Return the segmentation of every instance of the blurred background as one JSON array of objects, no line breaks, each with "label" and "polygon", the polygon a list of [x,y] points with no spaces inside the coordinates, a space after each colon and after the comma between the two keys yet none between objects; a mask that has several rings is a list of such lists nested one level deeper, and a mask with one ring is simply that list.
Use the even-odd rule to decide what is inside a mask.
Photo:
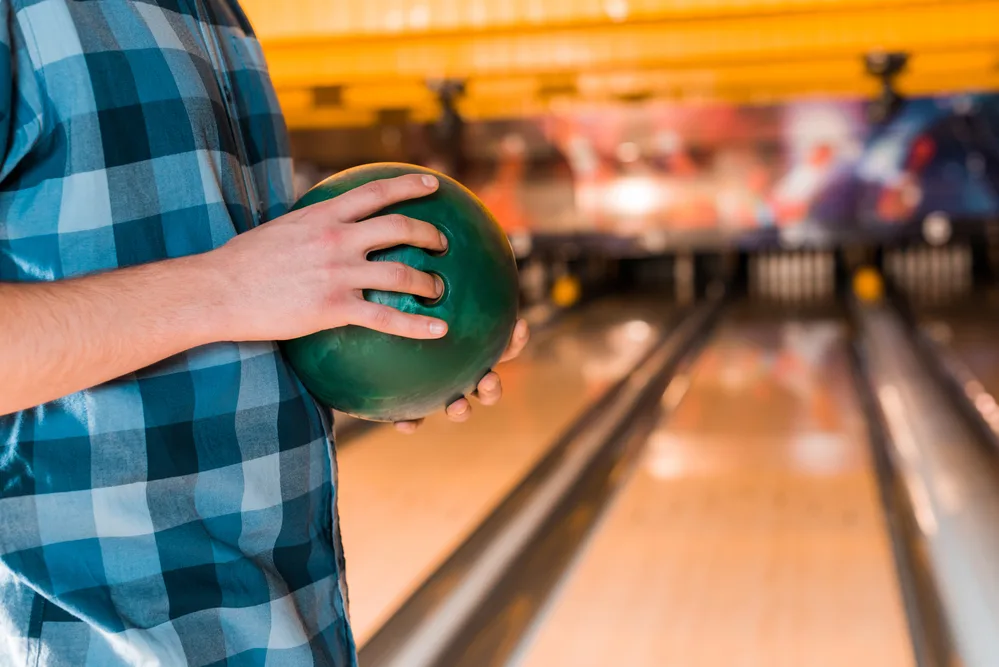
[{"label": "blurred background", "polygon": [[535,333],[524,357],[502,367],[506,399],[460,426],[435,416],[412,438],[343,416],[337,419],[341,507],[351,605],[362,665],[588,665],[685,666],[999,665],[999,322],[993,314],[999,255],[999,14],[999,2],[958,0],[323,0],[241,0],[261,42],[291,134],[299,193],[342,168],[378,161],[416,162],[449,173],[480,195],[509,235],[521,268],[522,308]]}]

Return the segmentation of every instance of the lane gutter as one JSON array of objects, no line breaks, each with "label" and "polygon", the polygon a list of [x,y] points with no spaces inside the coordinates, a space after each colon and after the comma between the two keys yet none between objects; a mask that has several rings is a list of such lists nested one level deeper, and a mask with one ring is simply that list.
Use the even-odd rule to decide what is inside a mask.
[{"label": "lane gutter", "polygon": [[877,485],[896,567],[896,571],[905,609],[911,644],[918,667],[952,667],[953,647],[947,631],[946,618],[924,539],[916,518],[916,512],[904,481],[892,462],[890,452],[894,448],[886,418],[874,389],[874,383],[864,339],[864,322],[857,303],[850,299],[848,317],[851,332],[849,349],[852,373],[856,390],[865,418]]}]

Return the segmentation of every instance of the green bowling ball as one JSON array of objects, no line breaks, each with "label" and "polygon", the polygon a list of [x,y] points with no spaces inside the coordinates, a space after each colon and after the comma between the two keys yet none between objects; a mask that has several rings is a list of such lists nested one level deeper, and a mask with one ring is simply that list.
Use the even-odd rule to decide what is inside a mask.
[{"label": "green bowling ball", "polygon": [[345,326],[284,342],[284,353],[306,387],[324,406],[370,421],[401,421],[425,417],[473,390],[481,378],[496,364],[509,342],[516,322],[519,289],[516,262],[508,238],[489,211],[470,191],[451,178],[429,169],[405,164],[385,163],[361,166],[337,174],[315,186],[295,204],[296,209],[338,196],[371,181],[415,173],[436,175],[440,188],[429,196],[392,205],[371,217],[396,213],[435,224],[448,239],[448,250],[440,256],[412,246],[399,246],[369,254],[371,261],[397,261],[439,276],[444,284],[444,293],[435,303],[403,293],[366,290],[363,298],[406,312],[432,316],[448,322],[448,333],[439,340],[412,340],[356,326]]}]

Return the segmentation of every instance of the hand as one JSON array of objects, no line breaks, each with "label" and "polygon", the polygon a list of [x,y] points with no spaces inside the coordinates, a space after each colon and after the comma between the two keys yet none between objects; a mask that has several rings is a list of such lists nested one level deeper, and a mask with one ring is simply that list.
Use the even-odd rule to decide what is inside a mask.
[{"label": "hand", "polygon": [[[476,390],[473,394],[484,405],[488,406],[496,404],[502,396],[502,388],[499,376],[495,371],[490,371],[479,383]],[[512,360],[521,354],[529,339],[529,328],[526,320],[519,320],[516,325],[509,345],[501,358],[500,363]],[[447,406],[445,413],[452,422],[465,422],[472,414],[471,404],[468,398],[462,398]],[[415,432],[423,420],[399,422],[394,425],[400,432],[408,434]]]},{"label": "hand", "polygon": [[432,224],[395,214],[364,219],[393,203],[429,195],[438,188],[437,178],[426,175],[408,175],[366,184],[336,198],[292,212],[238,236],[221,247],[202,256],[221,280],[228,281],[220,306],[226,311],[227,340],[284,340],[350,324],[413,339],[433,339],[445,336],[448,326],[440,319],[404,313],[390,307],[364,300],[361,290],[372,289],[412,294],[432,299],[440,296],[444,287],[440,279],[400,263],[367,261],[369,252],[399,245],[409,245],[440,253],[446,249],[446,239]]}]

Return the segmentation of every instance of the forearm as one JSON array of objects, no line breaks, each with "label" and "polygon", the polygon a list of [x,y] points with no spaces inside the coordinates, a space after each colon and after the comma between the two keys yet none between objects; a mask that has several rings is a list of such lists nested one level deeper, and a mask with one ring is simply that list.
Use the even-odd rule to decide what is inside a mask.
[{"label": "forearm", "polygon": [[14,284],[0,282],[0,415],[28,408],[119,377],[191,348],[226,338],[226,287],[220,273],[202,256],[172,260],[76,279],[46,283]]}]

